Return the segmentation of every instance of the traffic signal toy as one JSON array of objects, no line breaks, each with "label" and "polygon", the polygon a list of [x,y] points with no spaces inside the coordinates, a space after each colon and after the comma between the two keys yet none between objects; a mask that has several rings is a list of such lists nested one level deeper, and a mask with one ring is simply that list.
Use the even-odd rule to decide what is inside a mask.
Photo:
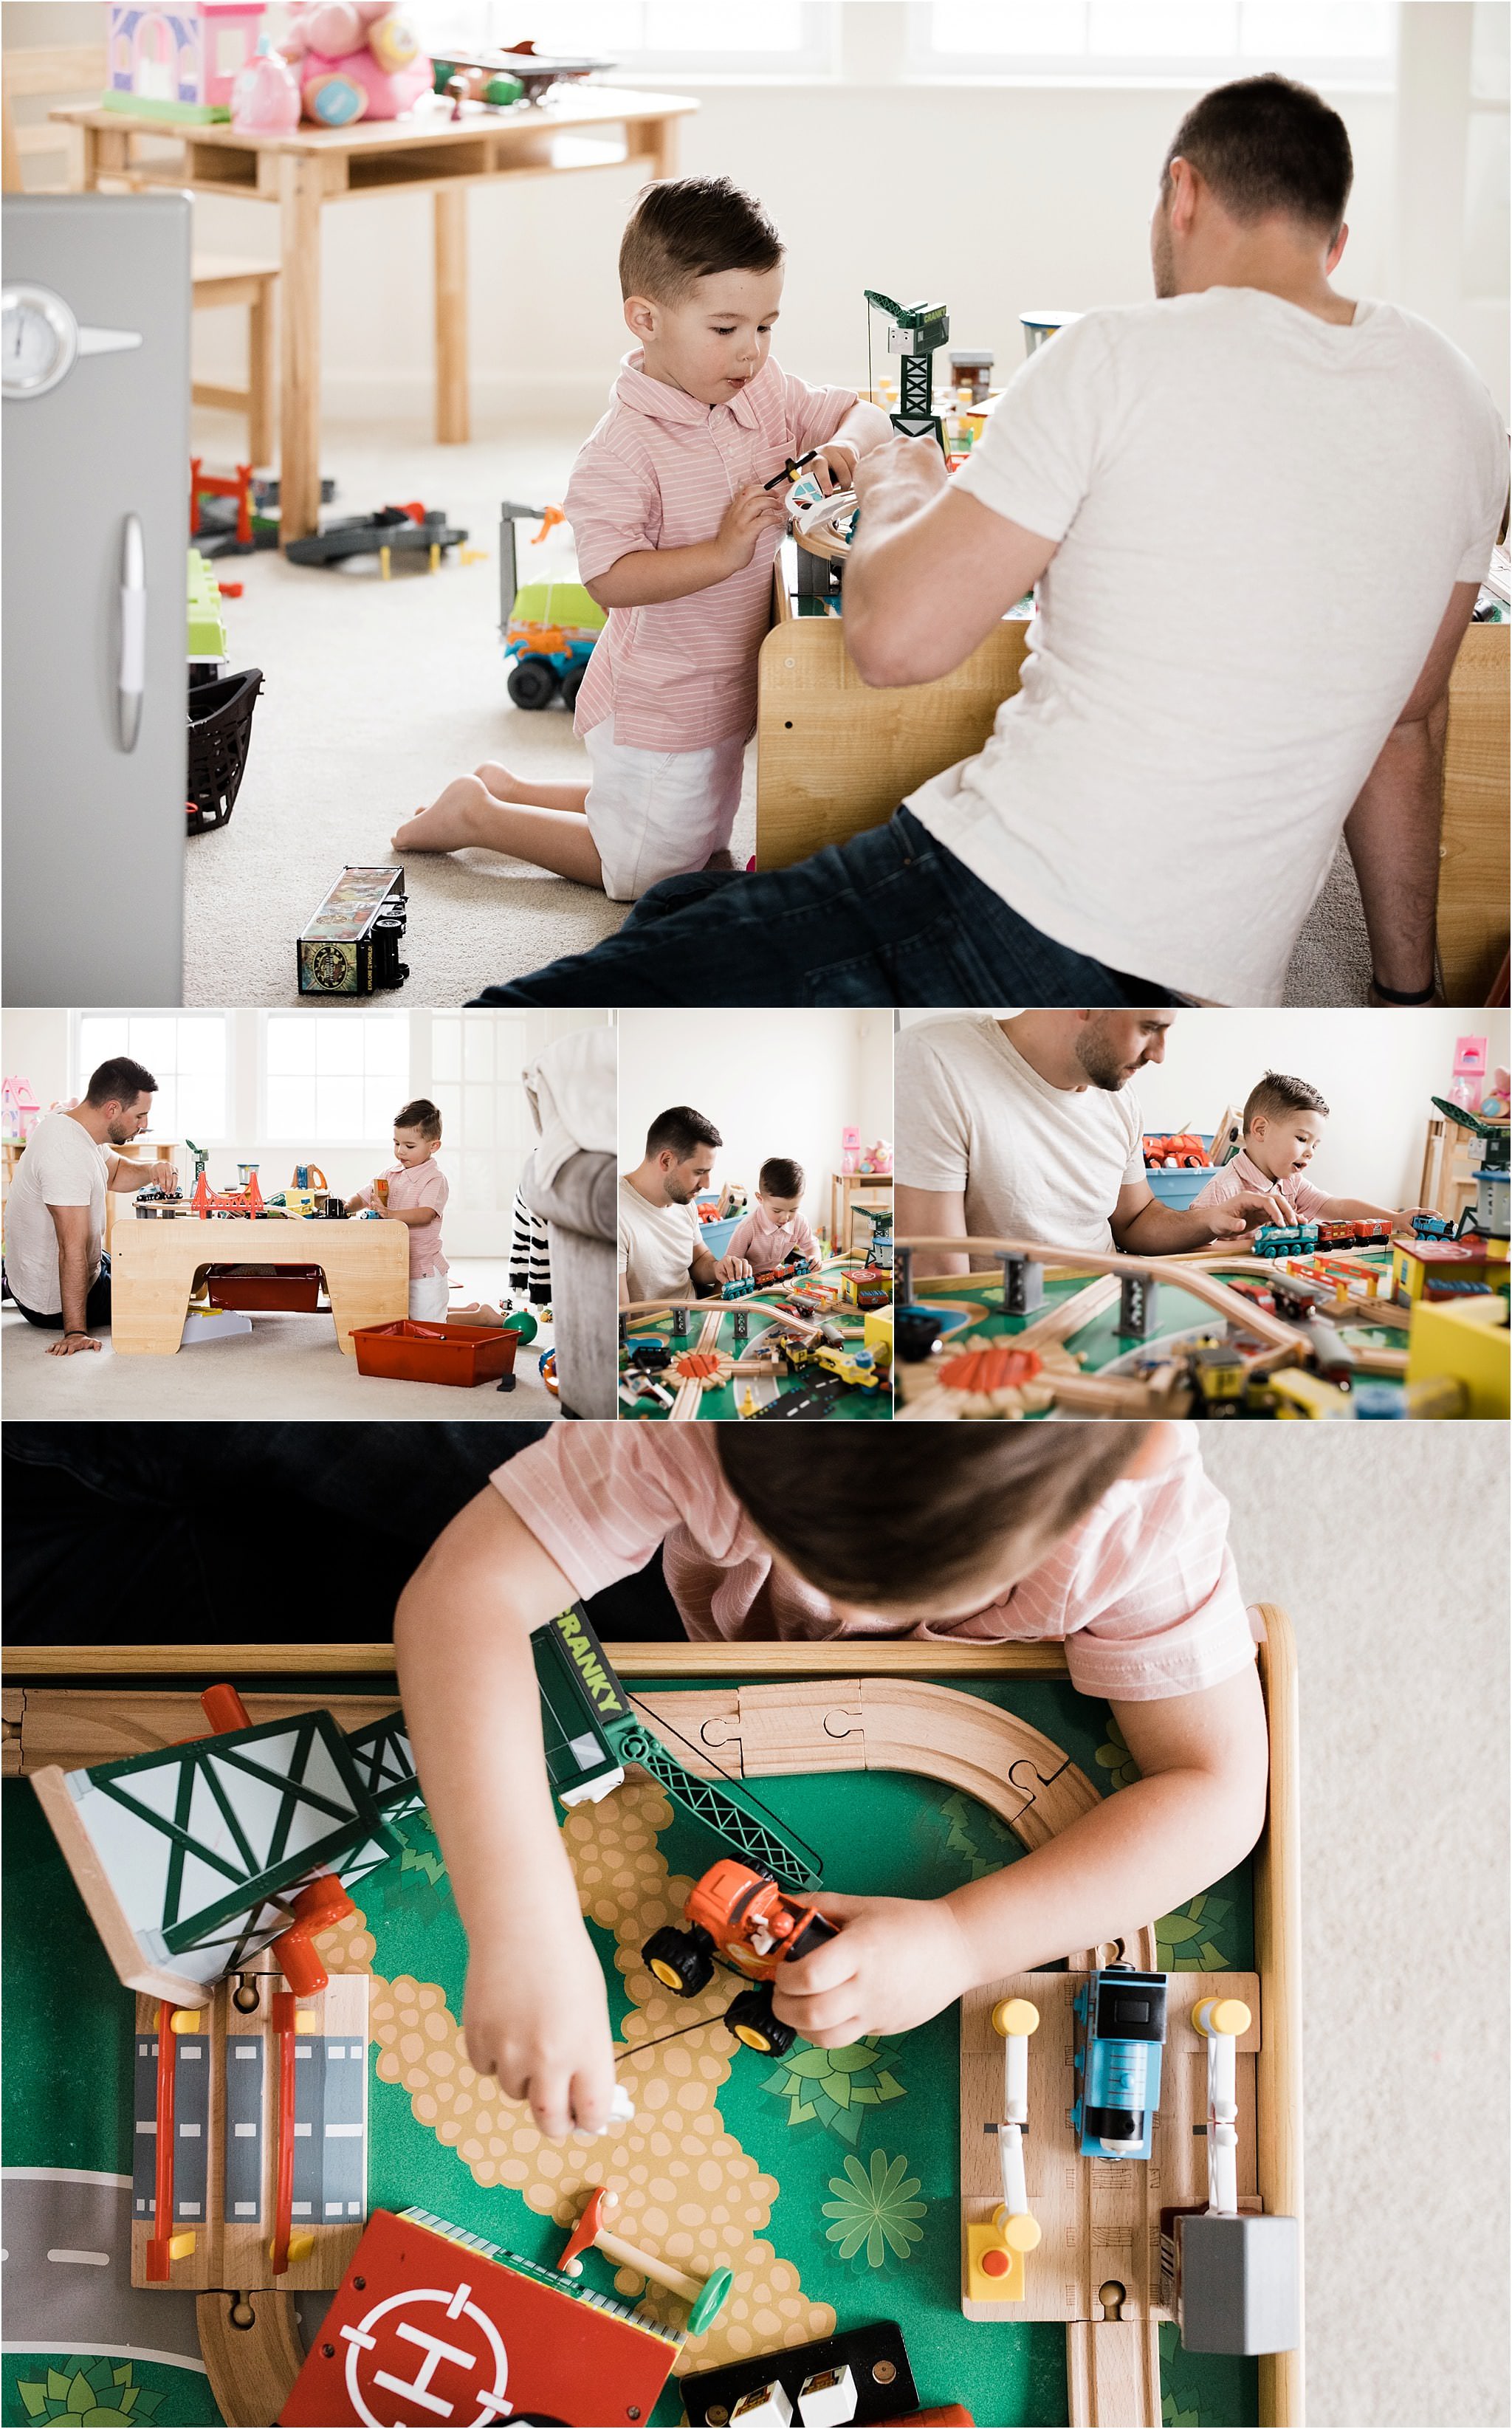
[{"label": "traffic signal toy", "polygon": [[1161,2301],[1176,2314],[1182,2343],[1188,2351],[1244,2355],[1290,2352],[1301,2343],[1301,2263],[1299,2221],[1241,2206],[1238,2168],[1239,2119],[1236,2045],[1251,2025],[1250,2008],[1241,2000],[1208,1996],[1192,2009],[1192,2024],[1206,2043],[1208,2112],[1207,2133],[1208,2200],[1207,2208],[1161,2211]]}]

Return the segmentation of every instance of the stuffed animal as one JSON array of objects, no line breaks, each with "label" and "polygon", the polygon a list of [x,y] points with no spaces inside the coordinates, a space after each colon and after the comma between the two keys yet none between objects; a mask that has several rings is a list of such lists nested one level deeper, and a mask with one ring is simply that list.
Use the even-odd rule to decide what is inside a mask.
[{"label": "stuffed animal", "polygon": [[341,128],[364,118],[392,119],[406,111],[431,85],[431,69],[407,21],[385,0],[320,0],[320,5],[290,7],[291,25],[278,48],[296,67],[305,116],[319,124]]}]

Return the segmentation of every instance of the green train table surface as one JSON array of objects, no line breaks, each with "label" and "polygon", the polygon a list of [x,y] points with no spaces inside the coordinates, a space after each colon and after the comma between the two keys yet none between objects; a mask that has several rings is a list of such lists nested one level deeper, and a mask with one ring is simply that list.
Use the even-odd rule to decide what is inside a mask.
[{"label": "green train table surface", "polygon": [[[666,1311],[633,1315],[625,1330],[629,1344],[651,1335],[666,1338],[674,1351],[699,1347],[709,1316],[721,1310],[714,1347],[721,1354],[736,1359],[768,1322],[763,1312],[781,1292],[768,1289],[728,1303],[710,1298],[687,1306],[687,1339],[673,1341]],[[837,1398],[825,1415],[845,1420],[890,1419],[893,1395],[886,1375],[877,1391],[850,1389]],[[736,1376],[702,1391],[696,1416],[702,1421],[737,1420],[743,1413],[747,1379]],[[666,1421],[672,1413],[648,1398],[632,1407],[620,1400],[619,1419]],[[774,1378],[780,1398],[800,1391],[827,1370],[812,1365],[794,1375]],[[833,1283],[840,1273],[863,1262],[852,1255],[824,1259],[815,1279]],[[745,1314],[748,1340],[736,1339],[735,1316]],[[863,1347],[861,1323],[854,1309],[847,1312],[855,1320],[854,1346]]]},{"label": "green train table surface", "polygon": [[[693,2002],[663,1990],[639,1957],[649,1932],[670,1919],[720,1844],[634,1771],[619,1790],[562,1818],[588,1930],[601,1959],[634,2118],[592,2144],[546,2144],[521,2108],[467,2068],[458,2027],[466,1949],[442,1856],[422,1812],[402,1822],[403,1854],[359,1886],[358,1909],[320,1942],[327,1966],[370,1974],[369,2206],[419,2206],[535,2261],[553,2264],[591,2187],[616,2187],[617,2233],[689,2272],[732,2266],[735,2289],[722,2318],[682,2350],[680,2374],[888,2319],[900,2326],[922,2404],[962,2403],[979,2423],[1092,2421],[1237,2424],[1301,2421],[1301,2353],[1254,2361],[1188,2354],[1151,2305],[1135,2332],[1107,2282],[1081,2329],[1056,2318],[980,2322],[961,2315],[963,2024],[955,2006],[912,2031],[827,2052],[798,2042],[781,2059],[742,2047],[720,2021],[735,1984],[724,1975]],[[760,1800],[822,1856],[827,1884],[856,1892],[933,1898],[1007,1863],[1133,1774],[1109,1708],[1072,1690],[1059,1647],[846,1646],[614,1646],[617,1672],[692,1766],[760,1781]],[[5,1784],[5,2422],[261,2422],[226,2355],[225,2296],[130,2287],[133,1999],[112,1974],[25,1777]],[[1267,1833],[1251,1859],[1126,1943],[1131,1960],[1170,1970],[1178,2014],[1182,1975],[1257,1975],[1264,2025],[1256,2078],[1253,2174],[1267,2208],[1301,2215],[1293,1658],[1286,1615],[1261,1607],[1274,1775]],[[76,1765],[190,1737],[203,1727],[196,1686],[226,1672],[228,1648],[127,1649],[131,1669],[78,1677],[63,1650],[12,1661],[5,1702],[9,1769]],[[236,1673],[257,1720],[324,1703],[351,1728],[394,1708],[389,1647],[236,1647]],[[248,2303],[288,2381],[330,2297],[261,2294]],[[1131,2333],[1147,2357],[1144,2410],[1098,2408],[1098,2341]],[[592,2253],[588,2280],[681,2325],[678,2299]],[[1070,2103],[1071,2086],[1036,2080],[1031,2049],[1030,2118]],[[684,2418],[674,2375],[650,2419]],[[1008,1760],[1021,1733],[1032,1759]]]},{"label": "green train table surface", "polygon": [[[1120,1331],[1120,1295],[1106,1296],[1100,1276],[1046,1272],[1043,1302],[1028,1315],[1010,1315],[1003,1311],[1001,1271],[940,1278],[920,1272],[914,1297],[925,1303],[951,1310],[958,1301],[978,1312],[949,1331],[944,1346],[946,1356],[965,1347],[1014,1340],[1045,1317],[1090,1297],[1095,1308],[1083,1324],[1071,1321],[1058,1330],[1059,1345],[1077,1360],[1084,1374],[1116,1376],[1131,1372],[1136,1362],[1149,1361],[1161,1347],[1199,1334],[1223,1336],[1226,1320],[1173,1278],[1159,1276],[1156,1328],[1146,1339]],[[1405,1351],[1408,1337],[1404,1322],[1372,1316],[1372,1301],[1362,1298],[1345,1310],[1339,1329],[1345,1345],[1362,1353]],[[1235,1266],[1209,1255],[1199,1262],[1220,1281],[1235,1273],[1247,1281],[1261,1281],[1255,1259],[1243,1259]],[[1348,1254],[1389,1276],[1391,1261],[1389,1249],[1356,1248]],[[1040,1410],[1029,1413],[1037,1419],[1052,1413]]]}]

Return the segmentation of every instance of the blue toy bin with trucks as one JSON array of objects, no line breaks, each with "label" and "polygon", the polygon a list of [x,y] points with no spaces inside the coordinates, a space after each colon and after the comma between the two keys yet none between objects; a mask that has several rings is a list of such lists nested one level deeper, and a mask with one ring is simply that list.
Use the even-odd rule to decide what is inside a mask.
[{"label": "blue toy bin with trucks", "polygon": [[[1193,1168],[1146,1168],[1145,1178],[1158,1203],[1179,1210],[1190,1208],[1213,1176],[1213,1166]],[[1214,1133],[1195,1132],[1208,1151],[1211,1151]],[[1146,1140],[1159,1134],[1153,1132],[1144,1134]]]}]

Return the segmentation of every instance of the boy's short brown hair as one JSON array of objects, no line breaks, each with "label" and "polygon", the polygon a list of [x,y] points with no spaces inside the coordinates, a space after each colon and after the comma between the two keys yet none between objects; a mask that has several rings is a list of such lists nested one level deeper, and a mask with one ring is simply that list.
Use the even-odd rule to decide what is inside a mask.
[{"label": "boy's short brown hair", "polygon": [[438,1143],[442,1134],[442,1120],[438,1108],[429,1099],[414,1099],[403,1106],[394,1117],[394,1128],[414,1130],[423,1138]]},{"label": "boy's short brown hair", "polygon": [[1295,1077],[1268,1071],[1251,1091],[1243,1109],[1243,1127],[1247,1133],[1257,1115],[1273,1120],[1287,1112],[1311,1110],[1326,1117],[1330,1109],[1319,1091],[1310,1084]]},{"label": "boy's short brown hair", "polygon": [[721,1425],[715,1429],[725,1478],[759,1529],[807,1582],[838,1599],[890,1607],[933,1598],[981,1577],[994,1548],[1030,1524],[1062,1534],[1086,1513],[1130,1463],[1150,1429],[1143,1421],[1107,1421],[1097,1424],[1046,1426],[1015,1424],[886,1429],[842,1425],[827,1428],[820,1460],[805,1428]]},{"label": "boy's short brown hair", "polygon": [[779,1199],[801,1198],[805,1186],[805,1174],[802,1166],[791,1158],[773,1157],[766,1160],[760,1168],[758,1188],[768,1197]]},{"label": "boy's short brown hair", "polygon": [[637,295],[666,305],[680,301],[698,279],[731,271],[767,272],[780,265],[785,250],[762,205],[724,176],[677,178],[650,185],[636,198],[621,241],[618,266],[623,297]]}]

